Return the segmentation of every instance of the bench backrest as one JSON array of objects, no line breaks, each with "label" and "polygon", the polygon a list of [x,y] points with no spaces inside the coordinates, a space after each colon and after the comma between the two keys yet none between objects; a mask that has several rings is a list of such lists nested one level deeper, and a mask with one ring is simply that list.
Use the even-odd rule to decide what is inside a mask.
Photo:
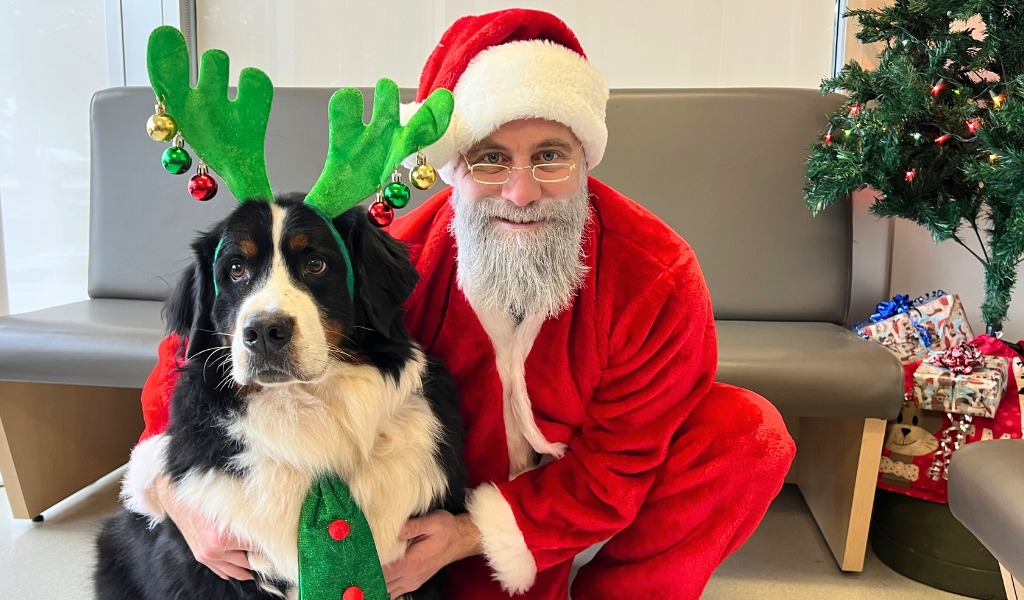
[{"label": "bench backrest", "polygon": [[[614,90],[608,108],[609,146],[604,160],[593,174],[656,213],[694,246],[708,282],[718,319],[827,321],[841,324],[846,316],[851,276],[852,236],[849,204],[834,206],[812,219],[801,196],[807,151],[842,98],[805,90],[782,89]],[[143,128],[154,109],[151,89],[126,87],[101,91],[94,96],[92,106],[89,295],[94,298],[164,299],[189,260],[188,244],[195,235],[237,206],[224,185],[212,202],[195,202],[187,192],[188,175],[172,176],[162,169],[159,158],[165,146],[150,140]],[[327,106],[332,88],[277,88],[265,143],[268,168],[274,191],[309,191],[324,165],[327,147]],[[369,119],[373,90],[362,89],[367,101],[365,120]],[[414,191],[413,207],[429,195]],[[412,90],[404,90],[404,101],[411,100]]]}]

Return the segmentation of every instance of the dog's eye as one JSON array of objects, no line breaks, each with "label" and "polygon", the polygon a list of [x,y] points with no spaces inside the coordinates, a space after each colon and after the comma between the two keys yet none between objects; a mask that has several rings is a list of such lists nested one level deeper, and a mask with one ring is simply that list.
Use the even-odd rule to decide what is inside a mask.
[{"label": "dog's eye", "polygon": [[242,278],[246,273],[245,266],[241,262],[236,260],[230,264],[230,274],[233,279],[238,280]]},{"label": "dog's eye", "polygon": [[306,262],[304,267],[306,272],[312,274],[319,274],[323,272],[326,268],[326,264],[324,260],[320,258],[311,258]]}]

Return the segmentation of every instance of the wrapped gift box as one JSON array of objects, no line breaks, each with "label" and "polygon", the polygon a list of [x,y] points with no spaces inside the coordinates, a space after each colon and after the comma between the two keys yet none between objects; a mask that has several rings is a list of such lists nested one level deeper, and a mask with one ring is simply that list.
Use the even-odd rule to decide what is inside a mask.
[{"label": "wrapped gift box", "polygon": [[914,401],[922,410],[931,410],[971,416],[993,418],[1007,385],[1009,362],[1007,358],[986,356],[983,360],[983,366],[976,368],[969,374],[956,373],[945,367],[924,361],[914,373]]},{"label": "wrapped gift box", "polygon": [[[935,292],[931,296],[919,298],[911,303],[906,296],[897,296],[891,301],[879,304],[878,311],[870,320],[853,327],[860,334],[886,347],[905,365],[925,359],[932,352],[939,352],[974,338],[961,303],[956,295]],[[921,337],[928,337],[931,344],[925,344]]]}]

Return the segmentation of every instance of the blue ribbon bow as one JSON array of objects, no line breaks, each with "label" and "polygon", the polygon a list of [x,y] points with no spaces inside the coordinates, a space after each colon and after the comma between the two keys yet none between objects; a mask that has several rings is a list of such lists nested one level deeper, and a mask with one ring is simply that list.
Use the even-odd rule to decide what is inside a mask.
[{"label": "blue ribbon bow", "polygon": [[913,301],[909,300],[909,295],[896,295],[890,300],[879,303],[876,307],[876,312],[870,316],[869,320],[855,325],[852,329],[866,338],[868,337],[860,331],[866,325],[883,321],[898,314],[907,313],[913,326],[917,331],[923,345],[927,348],[931,347],[933,339],[925,327],[917,322],[910,310],[915,307],[945,295],[942,290],[937,290],[926,296],[920,296]]}]

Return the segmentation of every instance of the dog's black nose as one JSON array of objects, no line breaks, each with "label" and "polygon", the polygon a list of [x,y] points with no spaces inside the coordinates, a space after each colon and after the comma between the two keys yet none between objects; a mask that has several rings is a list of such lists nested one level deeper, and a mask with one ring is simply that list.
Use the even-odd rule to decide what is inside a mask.
[{"label": "dog's black nose", "polygon": [[909,435],[909,434],[911,431],[911,429],[906,427],[902,427],[901,430],[904,436]]},{"label": "dog's black nose", "polygon": [[243,329],[243,339],[246,347],[255,352],[267,354],[279,351],[290,342],[294,331],[295,321],[293,317],[280,313],[258,313],[247,320]]}]

